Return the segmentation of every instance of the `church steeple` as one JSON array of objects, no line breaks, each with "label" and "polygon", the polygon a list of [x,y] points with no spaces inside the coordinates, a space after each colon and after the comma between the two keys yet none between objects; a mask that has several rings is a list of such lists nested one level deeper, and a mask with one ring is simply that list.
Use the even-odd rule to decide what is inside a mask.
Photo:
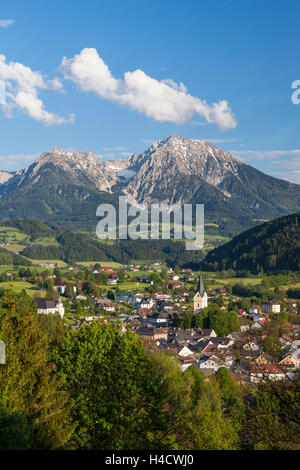
[{"label": "church steeple", "polygon": [[200,276],[198,278],[198,284],[197,293],[199,293],[201,297],[203,297],[205,293],[205,289],[202,276],[202,272],[200,272]]},{"label": "church steeple", "polygon": [[197,287],[197,291],[194,297],[194,313],[196,314],[202,309],[207,307],[208,303],[208,298],[205,289],[201,272],[198,279]]}]

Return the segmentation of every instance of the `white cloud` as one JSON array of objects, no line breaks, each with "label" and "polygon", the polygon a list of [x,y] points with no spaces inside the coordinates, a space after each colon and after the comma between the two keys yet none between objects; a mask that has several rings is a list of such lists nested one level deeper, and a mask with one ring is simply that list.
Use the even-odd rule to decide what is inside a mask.
[{"label": "white cloud", "polygon": [[0,27],[2,28],[6,28],[14,24],[15,22],[15,20],[13,19],[6,19],[8,20],[2,19],[4,20],[0,20]]},{"label": "white cloud", "polygon": [[1,170],[11,171],[12,170],[16,170],[16,168],[24,168],[24,165],[29,164],[35,160],[38,156],[38,154],[13,154],[9,155],[5,155],[5,156],[0,155],[0,164]]},{"label": "white cloud", "polygon": [[101,149],[104,151],[123,151],[127,149],[126,147],[120,146],[117,146],[113,147],[107,147]]},{"label": "white cloud", "polygon": [[98,157],[99,158],[103,160],[114,158],[118,158],[131,156],[133,153],[134,152],[116,151],[111,151],[107,152],[107,151],[97,155]]},{"label": "white cloud", "polygon": [[[277,157],[291,157],[300,158],[300,149],[295,149],[291,150],[254,150],[256,151],[250,150],[233,150],[229,152],[237,155],[246,160],[268,160],[273,159]],[[300,160],[299,163],[300,165]]]},{"label": "white cloud", "polygon": [[62,83],[57,77],[52,80],[46,79],[40,72],[31,70],[31,68],[20,63],[16,62],[7,63],[5,55],[0,55],[0,79],[4,81],[7,91],[6,95],[7,99],[7,104],[3,106],[8,116],[11,116],[15,109],[21,110],[34,119],[42,122],[47,125],[60,124],[74,121],[74,115],[70,115],[66,119],[46,110],[43,102],[38,96],[38,90],[49,90],[58,91],[62,89]]},{"label": "white cloud", "polygon": [[290,150],[251,150],[231,151],[230,153],[238,155],[242,160],[250,164],[254,162],[259,162],[262,170],[265,171],[275,177],[287,180],[294,183],[300,183],[300,149],[294,149]]},{"label": "white cloud", "polygon": [[205,140],[212,143],[224,143],[233,142],[237,142],[240,140],[237,138],[219,139],[216,139],[204,138],[201,140]]},{"label": "white cloud", "polygon": [[113,75],[95,48],[85,48],[71,59],[63,58],[60,69],[65,79],[71,80],[79,86],[81,90],[95,92],[102,98],[117,102],[158,121],[168,121],[179,124],[190,120],[196,113],[208,122],[216,125],[223,130],[235,128],[237,124],[231,109],[225,100],[209,105],[206,101],[189,94],[183,83],[178,84],[170,79],[160,81],[152,78],[139,69],[132,72],[126,72],[123,79],[116,79]]},{"label": "white cloud", "polygon": [[293,183],[300,184],[300,170],[293,170],[295,171],[278,172],[274,172],[273,171],[272,176],[286,180]]}]

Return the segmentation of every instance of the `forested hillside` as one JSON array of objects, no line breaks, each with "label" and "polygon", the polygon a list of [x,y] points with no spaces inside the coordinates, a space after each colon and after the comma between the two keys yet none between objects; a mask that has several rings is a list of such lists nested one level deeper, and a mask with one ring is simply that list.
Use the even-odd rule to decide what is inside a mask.
[{"label": "forested hillside", "polygon": [[0,265],[18,265],[27,266],[31,265],[31,261],[17,254],[13,253],[9,251],[4,248],[0,247]]},{"label": "forested hillside", "polygon": [[67,262],[84,261],[106,261],[110,260],[124,264],[129,263],[134,260],[158,260],[167,262],[170,265],[186,265],[191,266],[201,261],[203,255],[199,252],[186,251],[184,242],[174,242],[167,240],[117,240],[111,243],[102,243],[88,234],[64,232],[58,235],[56,239],[59,245],[48,245],[48,246],[36,244],[28,245],[21,253],[23,255],[32,259],[60,259]]},{"label": "forested hillside", "polygon": [[291,215],[282,217],[265,223],[259,226],[253,228],[235,237],[229,242],[209,252],[202,263],[202,267],[207,270],[246,269],[254,273],[262,271],[269,272],[281,270],[300,270],[300,213],[296,213]]}]

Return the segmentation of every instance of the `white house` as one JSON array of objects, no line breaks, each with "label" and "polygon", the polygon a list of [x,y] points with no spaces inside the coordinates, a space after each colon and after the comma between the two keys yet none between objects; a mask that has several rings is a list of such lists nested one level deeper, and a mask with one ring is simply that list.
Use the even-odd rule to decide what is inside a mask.
[{"label": "white house", "polygon": [[267,302],[262,305],[262,307],[263,311],[267,313],[280,313],[280,303],[278,302]]},{"label": "white house", "polygon": [[184,345],[179,349],[178,354],[179,356],[184,357],[192,356],[193,355],[193,351],[192,351],[185,345]]},{"label": "white house", "polygon": [[61,318],[63,318],[65,311],[63,304],[60,299],[58,301],[54,299],[48,298],[35,298],[34,300],[37,305],[37,313],[42,314],[54,314],[58,313],[59,314]]},{"label": "white house", "polygon": [[216,372],[217,372],[219,368],[224,366],[224,365],[219,359],[219,358],[213,355],[209,357],[207,357],[203,360],[200,359],[200,360],[197,365],[201,372],[201,369],[212,369]]}]

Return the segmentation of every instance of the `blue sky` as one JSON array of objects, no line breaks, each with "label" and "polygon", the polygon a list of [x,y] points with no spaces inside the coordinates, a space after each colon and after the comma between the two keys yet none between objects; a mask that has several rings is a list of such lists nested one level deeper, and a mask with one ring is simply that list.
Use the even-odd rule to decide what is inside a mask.
[{"label": "blue sky", "polygon": [[206,139],[238,156],[244,161],[270,174],[300,183],[300,105],[291,104],[292,82],[300,78],[299,30],[300,3],[293,0],[264,1],[248,0],[146,0],[77,0],[69,1],[11,0],[0,3],[0,79],[6,83],[6,105],[0,106],[0,169],[15,170],[25,166],[39,154],[56,146],[69,150],[90,150],[106,159],[110,157],[125,157],[129,154],[143,151],[154,141],[174,133],[190,138]]}]

